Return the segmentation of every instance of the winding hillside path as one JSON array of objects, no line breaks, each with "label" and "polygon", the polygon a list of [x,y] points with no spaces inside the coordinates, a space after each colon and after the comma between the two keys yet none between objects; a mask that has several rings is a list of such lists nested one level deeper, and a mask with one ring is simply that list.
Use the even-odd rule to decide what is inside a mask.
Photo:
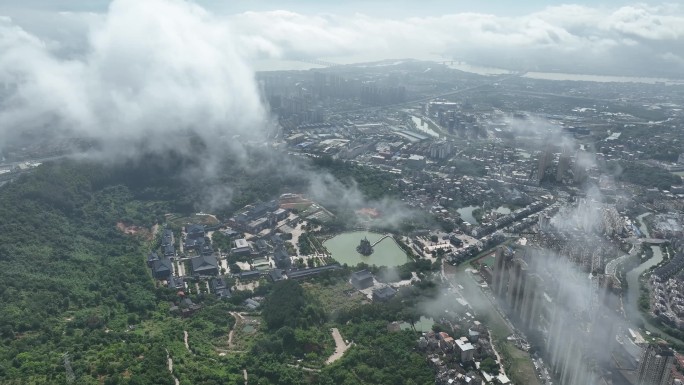
[{"label": "winding hillside path", "polygon": [[289,364],[285,364],[288,366],[293,368],[298,369],[309,372],[315,373],[319,373],[320,371],[320,369],[318,369],[310,368],[299,365]]},{"label": "winding hillside path", "polygon": [[233,347],[233,341],[234,329],[231,329],[229,333],[228,340],[228,349],[232,349]]},{"label": "winding hillside path", "polygon": [[235,330],[242,326],[245,321],[243,315],[238,312],[229,312],[230,315],[235,319],[235,323],[231,329],[228,335],[228,350],[221,350],[225,353],[246,353],[242,350],[234,350],[235,346],[234,340]]},{"label": "winding hillside path", "polygon": [[180,381],[173,375],[173,361],[169,353],[168,349],[166,349],[167,357],[168,369],[172,376],[174,380],[175,385],[180,385]]},{"label": "winding hillside path", "polygon": [[341,358],[346,351],[352,344],[346,344],[339,331],[337,328],[332,328],[332,334],[333,338],[336,344],[335,352],[326,360],[326,364],[330,364],[336,361]]},{"label": "winding hillside path", "polygon": [[189,346],[188,339],[188,333],[185,329],[184,332],[184,342],[185,346],[188,351],[188,352],[192,353],[192,352]]}]

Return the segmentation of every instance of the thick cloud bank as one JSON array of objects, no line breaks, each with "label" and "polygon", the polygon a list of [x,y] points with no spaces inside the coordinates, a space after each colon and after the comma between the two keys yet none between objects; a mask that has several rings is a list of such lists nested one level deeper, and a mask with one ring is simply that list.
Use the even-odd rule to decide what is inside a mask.
[{"label": "thick cloud bank", "polygon": [[37,131],[62,136],[74,136],[92,138],[100,142],[105,154],[127,157],[141,150],[160,152],[171,149],[182,150],[192,131],[207,143],[231,144],[237,136],[258,138],[263,131],[266,116],[252,72],[239,51],[235,36],[226,23],[217,19],[201,8],[190,3],[172,0],[115,0],[105,16],[92,23],[87,32],[87,45],[81,54],[67,58],[54,53],[50,45],[21,29],[8,18],[0,19],[0,134],[0,141],[9,140],[23,133]]},{"label": "thick cloud bank", "polygon": [[52,25],[20,27],[13,19],[0,17],[0,144],[24,132],[46,129],[64,135],[86,136],[102,139],[110,152],[130,152],[142,142],[150,149],[178,148],[178,141],[190,129],[214,144],[221,137],[230,139],[237,135],[261,134],[266,115],[249,64],[258,58],[352,60],[395,58],[454,57],[477,63],[521,70],[559,70],[568,72],[680,76],[684,71],[684,7],[677,5],[648,6],[641,4],[610,9],[572,5],[556,6],[523,16],[507,17],[481,13],[444,13],[439,16],[394,19],[364,15],[310,15],[286,11],[248,12],[231,15],[214,15],[195,4],[179,0],[114,0],[104,14],[54,12]]},{"label": "thick cloud bank", "polygon": [[240,28],[242,42],[266,57],[299,58],[327,58],[343,61],[347,58],[364,59],[453,57],[480,64],[522,70],[559,70],[578,73],[637,74],[644,76],[668,75],[677,77],[684,69],[684,7],[672,4],[657,6],[637,4],[613,9],[596,8],[576,5],[555,6],[523,16],[507,17],[481,13],[444,13],[440,16],[393,19],[358,14],[353,16],[321,15],[314,16],[284,11],[260,12],[247,12],[230,18]]}]

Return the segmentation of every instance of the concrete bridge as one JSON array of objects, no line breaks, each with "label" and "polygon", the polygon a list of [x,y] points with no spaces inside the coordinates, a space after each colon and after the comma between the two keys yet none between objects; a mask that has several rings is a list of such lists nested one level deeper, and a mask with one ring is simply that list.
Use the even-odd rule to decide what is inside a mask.
[{"label": "concrete bridge", "polygon": [[645,238],[641,241],[644,243],[652,245],[660,245],[668,242],[668,240],[663,239],[649,238]]},{"label": "concrete bridge", "polygon": [[392,237],[392,234],[387,234],[385,235],[377,241],[371,244],[371,247],[373,247],[375,246],[385,239],[388,238]]},{"label": "concrete bridge", "polygon": [[341,64],[325,61],[317,59],[312,59],[301,58],[295,60],[301,62],[305,63],[318,65],[324,67],[336,67],[341,65]]}]

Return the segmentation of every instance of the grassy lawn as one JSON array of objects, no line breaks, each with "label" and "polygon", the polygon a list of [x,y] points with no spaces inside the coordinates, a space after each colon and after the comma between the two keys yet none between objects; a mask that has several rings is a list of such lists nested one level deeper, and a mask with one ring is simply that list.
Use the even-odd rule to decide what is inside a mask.
[{"label": "grassy lawn", "polygon": [[300,203],[294,204],[292,205],[292,209],[294,209],[298,211],[298,212],[302,212],[308,209],[308,208],[313,204],[308,202],[306,203]]},{"label": "grassy lawn", "polygon": [[501,317],[497,315],[491,317],[487,320],[487,324],[491,332],[494,339],[499,340],[506,343],[506,338],[512,334],[510,330]]},{"label": "grassy lawn", "polygon": [[[243,318],[238,317],[236,323],[233,328],[233,346],[231,350],[236,351],[248,351],[259,332],[261,325],[261,319],[255,316],[243,315]],[[225,342],[225,346],[227,349],[228,337],[227,336],[221,340]]]},{"label": "grassy lawn", "polygon": [[528,384],[532,385],[539,384],[539,380],[535,372],[532,362],[528,353],[517,349],[511,342],[505,342],[500,345],[503,352],[501,352],[505,361],[510,364],[507,368],[507,374],[513,383],[518,384]]},{"label": "grassy lawn", "polygon": [[480,263],[487,266],[491,268],[493,268],[496,259],[495,254],[491,254],[488,256],[479,260]]},{"label": "grassy lawn", "polygon": [[472,277],[468,276],[470,273],[461,272],[456,275],[456,283],[464,287],[463,295],[473,308],[485,321],[485,325],[489,328],[494,338],[505,342],[507,337],[511,335],[511,331],[501,316],[495,309],[489,299],[486,297]]},{"label": "grassy lawn", "polygon": [[[157,320],[148,320],[141,323],[137,324],[135,330],[131,331],[134,333],[141,336],[146,335],[151,337],[155,337],[165,334],[165,328],[163,323]],[[169,324],[177,322],[176,320],[169,317],[165,321],[169,323]]]},{"label": "grassy lawn", "polygon": [[328,315],[332,318],[340,311],[350,309],[368,301],[366,297],[355,289],[349,282],[337,281],[335,284],[327,286],[317,283],[311,283],[307,282],[302,284],[302,286],[308,294],[315,298],[321,304]]},{"label": "grassy lawn", "polygon": [[187,216],[179,216],[175,214],[170,214],[166,219],[169,224],[172,228],[179,228],[184,226],[188,224],[196,224],[209,225],[209,226],[218,224],[218,222],[214,216],[206,215],[199,215],[195,214]]}]

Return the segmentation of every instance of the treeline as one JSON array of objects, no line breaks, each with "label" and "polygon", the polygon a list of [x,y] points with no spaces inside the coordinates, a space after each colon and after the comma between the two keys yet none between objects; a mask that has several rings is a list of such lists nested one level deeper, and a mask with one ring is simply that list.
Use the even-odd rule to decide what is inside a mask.
[{"label": "treeline", "polygon": [[439,271],[441,267],[441,263],[438,261],[432,262],[426,259],[416,259],[395,267],[391,267],[371,265],[360,263],[352,270],[356,271],[366,269],[373,273],[380,280],[386,282],[395,282],[401,280],[406,280],[412,278],[412,272],[416,272],[420,275],[426,274],[435,271]]},{"label": "treeline", "polygon": [[[260,286],[252,292],[236,292],[230,301],[220,301],[201,291],[188,296],[202,308],[186,320],[169,314],[169,306],[181,302],[175,290],[160,287],[151,277],[144,260],[154,241],[144,230],[139,236],[126,235],[116,227],[119,222],[148,230],[154,223],[162,223],[167,212],[189,213],[202,208],[214,184],[188,178],[199,164],[179,156],[110,166],[68,161],[46,164],[0,189],[0,295],[0,381],[4,384],[65,384],[73,372],[74,383],[90,385],[101,384],[174,384],[174,375],[183,384],[218,384],[242,382],[242,370],[248,368],[251,383],[265,384],[395,383],[402,375],[424,384],[430,372],[421,357],[411,351],[414,338],[407,333],[384,335],[380,323],[414,316],[420,298],[438,292],[430,281],[405,289],[387,305],[368,304],[341,316],[352,330],[342,330],[344,336],[359,342],[340,362],[313,373],[288,366],[300,358],[320,368],[335,346],[328,328],[333,325],[318,303],[307,297],[295,281]],[[235,321],[227,312],[240,309],[245,298],[254,295],[265,296],[262,335],[248,354],[218,355],[217,345],[227,344],[228,334]],[[217,184],[232,182],[233,199],[224,212],[256,199],[267,199],[302,180],[276,176],[264,183],[265,170],[218,175]],[[374,351],[372,345],[393,359],[363,361]],[[344,271],[320,275],[322,282],[335,282]],[[355,383],[344,377],[350,366],[359,376]],[[426,271],[433,267],[426,261],[413,267]],[[167,350],[174,363],[173,374],[168,371]],[[183,343],[184,331],[188,331],[189,349]]]},{"label": "treeline", "polygon": [[124,377],[135,378],[124,382],[134,384],[173,383],[166,366],[165,354],[158,337],[144,336],[126,332],[127,325],[149,319],[158,309],[154,284],[144,266],[144,238],[124,235],[115,225],[122,220],[134,224],[150,226],[169,206],[163,202],[146,203],[135,199],[135,195],[140,192],[132,179],[129,186],[111,170],[88,164],[67,162],[44,165],[4,187],[0,193],[0,293],[4,297],[0,307],[0,378],[7,384],[45,384],[66,383],[67,372],[62,354],[70,352],[70,366],[79,384],[98,384],[102,379],[108,384],[122,383]]},{"label": "treeline", "polygon": [[281,377],[287,376],[288,370],[281,366],[277,368],[271,368],[273,362],[284,362],[293,365],[299,360],[305,359],[309,366],[322,366],[324,361],[334,350],[334,342],[328,330],[322,326],[326,321],[326,315],[321,305],[313,298],[307,294],[297,281],[287,280],[274,283],[264,301],[261,315],[266,327],[262,336],[254,345],[250,354],[250,371],[275,383],[282,383]]},{"label": "treeline", "polygon": [[682,181],[681,177],[659,168],[645,165],[637,162],[621,161],[617,162],[612,162],[608,163],[609,171],[616,174],[616,179],[622,181],[652,188],[653,187],[663,190],[669,190],[672,186],[681,185]]},{"label": "treeline", "polygon": [[390,384],[435,384],[435,377],[432,371],[428,366],[423,356],[415,351],[417,335],[410,331],[404,331],[392,333],[387,331],[387,323],[383,321],[371,321],[369,322],[353,322],[341,328],[341,332],[347,339],[360,342],[347,352],[343,360],[327,367],[322,371],[318,383],[322,385],[349,384],[375,384],[379,385]]},{"label": "treeline", "polygon": [[[201,188],[186,181],[183,175],[186,161],[167,158],[147,162],[107,166],[81,162],[63,161],[44,165],[0,189],[0,291],[3,298],[0,307],[0,381],[4,384],[66,384],[68,376],[74,383],[90,385],[139,384],[174,384],[173,378],[167,367],[167,349],[174,360],[174,374],[185,384],[218,384],[231,383],[242,377],[241,360],[234,357],[218,357],[214,347],[215,340],[226,338],[234,319],[226,314],[234,305],[216,300],[208,294],[194,294],[192,299],[203,306],[192,318],[185,320],[169,315],[169,302],[180,302],[175,290],[157,288],[145,264],[145,258],[153,241],[148,229],[154,224],[163,221],[165,212],[191,212],[201,197]],[[125,235],[117,226],[119,222],[138,226],[142,231],[140,236]],[[183,343],[183,330],[189,330],[192,352],[188,352]]]},{"label": "treeline", "polygon": [[[596,144],[598,148],[598,152],[603,152],[616,144],[622,144],[629,152],[642,152],[642,159],[652,159],[669,162],[676,162],[681,151],[681,145],[676,141],[667,139],[672,137],[671,127],[663,125],[655,125],[645,129],[641,126],[624,127],[620,128],[616,127],[614,129],[622,132],[622,134],[617,140],[611,141],[599,140]],[[659,118],[651,120],[655,121],[665,119],[661,114]],[[651,140],[658,135],[662,139],[656,140]]]},{"label": "treeline", "polygon": [[388,197],[396,196],[398,192],[396,185],[397,176],[381,171],[367,167],[339,160],[335,160],[328,156],[323,156],[313,160],[313,165],[316,170],[329,172],[329,173],[348,187],[357,186],[359,190],[363,193],[365,197],[371,200],[376,200]]},{"label": "treeline", "polygon": [[317,304],[310,298],[305,298],[305,294],[303,288],[295,280],[286,280],[275,283],[272,288],[264,303],[262,314],[263,319],[270,330],[277,330],[285,326],[294,327],[311,327],[319,325],[325,321],[325,316],[321,306]]},{"label": "treeline", "polygon": [[[310,299],[297,281],[285,281],[274,284],[264,303],[262,314],[268,328],[267,334],[255,343],[251,351],[244,359],[251,380],[259,384],[318,384],[322,385],[343,384],[405,384],[409,379],[412,384],[434,384],[434,375],[427,365],[423,356],[415,351],[416,335],[412,330],[393,333],[387,331],[387,322],[398,320],[416,321],[420,318],[419,305],[423,300],[437,297],[439,290],[433,282],[425,281],[415,286],[403,288],[398,295],[387,303],[373,303],[362,305],[341,313],[332,320],[326,320],[319,304]],[[323,362],[333,351],[335,346],[328,327],[337,326],[344,338],[355,343],[341,359],[333,364],[324,366]],[[346,280],[346,277],[331,278],[335,280]],[[306,369],[297,368],[302,364]]]},{"label": "treeline", "polygon": [[300,235],[298,242],[298,246],[300,255],[312,255],[316,253],[315,246],[321,247],[320,242],[316,238],[314,234],[309,232],[305,232]]},{"label": "treeline", "polygon": [[129,216],[130,223],[151,225],[157,215],[163,213],[164,205],[145,205],[133,199],[133,193],[125,185],[116,185],[98,190],[86,175],[93,170],[88,166],[62,164],[45,166],[7,186],[0,195],[0,271],[4,284],[0,289],[6,298],[2,306],[6,307],[0,316],[3,336],[35,330],[50,317],[68,310],[106,305],[108,300],[129,310],[143,314],[154,307],[155,299],[151,292],[152,284],[146,271],[140,268],[141,245],[144,240],[124,235],[115,225],[133,211],[137,214]]}]

